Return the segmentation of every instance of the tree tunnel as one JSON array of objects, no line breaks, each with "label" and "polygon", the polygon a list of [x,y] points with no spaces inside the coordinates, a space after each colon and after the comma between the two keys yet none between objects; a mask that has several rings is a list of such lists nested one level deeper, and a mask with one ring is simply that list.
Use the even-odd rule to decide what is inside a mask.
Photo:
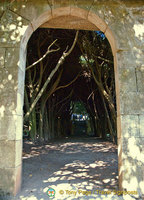
[{"label": "tree tunnel", "polygon": [[[84,134],[91,136],[99,137],[105,139],[110,137],[115,143],[117,139],[116,122],[116,106],[115,83],[113,57],[110,45],[104,34],[100,31],[79,31],[75,45],[71,53],[61,62],[60,58],[71,48],[74,43],[76,32],[75,30],[39,28],[32,35],[28,43],[27,52],[27,63],[25,83],[24,114],[24,138],[27,134],[32,140],[43,140],[47,141],[54,138],[60,137],[71,136],[79,132],[84,132]],[[74,114],[78,119],[78,115],[82,115],[84,119],[78,120],[73,119]],[[82,124],[86,127],[82,130],[75,128],[81,124]],[[51,77],[52,71],[56,69],[57,63],[61,63],[59,67]],[[44,86],[47,80],[49,80],[49,84],[44,88]],[[36,105],[34,103],[37,98]]]}]

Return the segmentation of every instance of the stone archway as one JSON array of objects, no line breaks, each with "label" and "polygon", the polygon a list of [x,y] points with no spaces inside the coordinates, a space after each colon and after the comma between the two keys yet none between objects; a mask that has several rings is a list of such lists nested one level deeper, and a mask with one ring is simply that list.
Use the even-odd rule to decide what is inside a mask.
[{"label": "stone archway", "polygon": [[[8,38],[4,35],[2,38],[0,50],[3,56],[1,59],[3,67],[2,72],[3,84],[1,87],[4,91],[2,96],[7,100],[2,100],[2,105],[0,106],[1,122],[2,126],[0,128],[3,132],[0,136],[1,147],[0,152],[0,161],[2,161],[0,176],[2,181],[0,185],[1,190],[15,194],[19,191],[21,183],[22,151],[22,109],[23,105],[25,68],[26,52],[26,45],[31,35],[38,27],[42,26],[54,28],[54,27],[65,28],[86,29],[94,30],[95,28],[104,32],[111,46],[114,58],[115,78],[116,85],[117,105],[118,142],[119,176],[119,189],[138,190],[141,195],[144,192],[142,188],[144,181],[142,176],[140,176],[144,171],[142,167],[143,161],[141,160],[142,156],[143,138],[142,126],[143,120],[143,108],[139,107],[139,103],[142,107],[142,100],[143,94],[138,82],[135,84],[132,82],[136,82],[136,76],[134,71],[137,65],[143,64],[139,58],[141,51],[139,44],[135,45],[133,42],[130,46],[127,42],[128,38],[121,35],[119,31],[119,27],[112,25],[114,24],[113,19],[109,27],[99,16],[100,15],[97,9],[93,12],[89,9],[81,9],[77,7],[67,6],[69,7],[62,7],[43,12],[44,8],[40,14],[40,16],[34,20],[27,20],[26,14],[17,14],[22,11],[18,9],[18,13],[10,9],[3,13],[1,18],[2,24],[10,16],[12,16],[8,32]],[[130,29],[126,26],[126,22],[122,22],[119,26],[125,31]],[[130,51],[131,46],[138,56],[135,58]],[[135,154],[134,155],[133,144],[140,158],[137,159]],[[15,26],[16,22],[23,22],[24,25],[21,29],[21,25]],[[18,30],[17,37],[11,32],[14,30]],[[30,10],[28,15],[32,18],[33,14]],[[59,20],[64,20],[65,26],[61,23],[59,23]],[[137,42],[137,35],[133,35],[133,36]],[[134,103],[132,103],[130,98],[134,98]],[[128,69],[121,67],[127,65]],[[121,12],[125,12],[125,6]],[[128,24],[135,23],[135,20]],[[11,68],[7,68],[8,65],[13,67]],[[116,12],[114,17],[118,17]],[[132,89],[132,94],[128,91]],[[26,32],[24,31],[28,24]],[[21,45],[19,45],[20,39],[21,41]],[[137,99],[133,97],[137,95]],[[139,162],[139,166],[135,161]],[[134,67],[129,67],[133,64]],[[133,131],[128,130],[133,128]],[[127,79],[132,76],[130,80]],[[43,1],[42,5],[45,5]],[[143,70],[140,67],[139,70]]]},{"label": "stone archway", "polygon": [[[98,16],[93,13],[89,13],[89,15],[86,14],[88,13],[84,10],[79,8],[63,7],[65,8],[60,8],[53,10],[53,13],[52,13],[48,11],[44,13],[37,19],[30,24],[25,33],[22,39],[21,44],[21,50],[20,55],[22,55],[21,60],[20,58],[21,65],[20,63],[21,67],[23,62],[23,71],[25,70],[26,56],[26,45],[33,32],[38,28],[40,27],[45,28],[57,28],[68,29],[89,30],[99,30],[105,33],[106,36],[111,46],[114,59],[115,79],[117,80],[116,83],[116,92],[117,100],[116,98],[117,104],[117,113],[120,113],[119,106],[119,85],[117,68],[116,55],[116,44],[115,39],[113,34],[108,27],[105,22],[98,17]],[[119,155],[118,159],[120,162],[120,156],[122,155]],[[121,182],[119,182],[119,185],[121,185]],[[120,120],[119,117],[118,120]]]}]

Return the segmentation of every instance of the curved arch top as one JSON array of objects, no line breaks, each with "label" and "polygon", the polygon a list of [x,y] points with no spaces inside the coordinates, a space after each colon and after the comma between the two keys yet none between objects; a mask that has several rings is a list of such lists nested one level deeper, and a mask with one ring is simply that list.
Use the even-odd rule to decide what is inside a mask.
[{"label": "curved arch top", "polygon": [[[143,34],[142,27],[142,21],[143,17],[142,8],[144,5],[144,0],[139,0],[139,3],[130,0],[124,1],[117,1],[113,0],[109,1],[90,1],[84,0],[80,2],[64,0],[62,1],[32,0],[30,1],[13,1],[5,6],[3,3],[0,3],[2,9],[1,22],[1,33],[0,44],[1,60],[0,72],[2,76],[2,82],[1,86],[2,92],[1,96],[2,104],[2,112],[0,132],[0,139],[2,148],[0,150],[1,170],[0,174],[2,181],[0,185],[0,191],[16,194],[20,188],[21,181],[22,153],[22,140],[24,86],[26,59],[27,44],[31,36],[36,29],[40,27],[68,29],[89,30],[100,30],[106,35],[111,47],[114,59],[115,80],[117,111],[117,127],[119,170],[119,190],[133,191],[137,191],[141,196],[144,195],[144,178],[140,174],[144,173],[144,161],[142,161],[143,152],[140,150],[144,148],[144,133],[143,129],[144,115],[144,106],[143,102],[144,94],[144,87],[140,84],[144,82],[143,61],[143,47],[142,38]],[[136,148],[138,155],[133,153],[134,146]],[[60,7],[67,5],[69,7]],[[25,27],[27,29],[24,34]],[[19,45],[20,39],[22,43]],[[8,155],[9,160],[6,155]]]},{"label": "curved arch top", "polygon": [[32,34],[36,29],[40,27],[55,28],[74,29],[85,30],[99,30],[103,32],[106,36],[110,44],[112,51],[114,59],[115,80],[116,85],[117,105],[117,114],[119,117],[120,113],[120,109],[119,88],[119,82],[117,64],[117,58],[116,51],[117,53],[116,41],[114,35],[106,23],[97,15],[93,12],[89,12],[83,9],[75,7],[61,7],[53,10],[49,10],[40,15],[38,18],[32,21],[26,30],[24,35],[21,41],[21,45],[20,56],[22,59],[20,59],[20,64],[23,71],[25,71],[25,61],[23,62],[23,58],[27,57],[26,56],[26,48],[28,41]]},{"label": "curved arch top", "polygon": [[49,10],[40,15],[37,19],[32,21],[28,27],[23,37],[21,42],[26,45],[30,37],[35,30],[40,27],[51,28],[59,28],[70,29],[89,30],[99,30],[105,33],[106,36],[111,46],[113,54],[114,56],[116,53],[116,44],[114,36],[112,32],[109,28],[107,24],[98,16],[94,13],[93,12],[89,12],[83,9],[74,7],[60,7],[62,8],[57,8],[53,10]]},{"label": "curved arch top", "polygon": [[93,12],[89,12],[83,9],[75,7],[61,7],[53,10],[49,10],[43,13],[36,19],[32,21],[26,30],[24,35],[21,41],[20,58],[20,65],[22,70],[25,71],[25,64],[26,62],[24,61],[26,57],[26,48],[28,41],[32,34],[36,29],[40,27],[51,28],[57,28],[85,30],[99,30],[103,32],[106,36],[110,44],[112,51],[114,59],[115,80],[116,85],[117,107],[117,116],[121,115],[120,114],[120,109],[119,88],[119,81],[117,65],[117,52],[116,41],[114,35],[106,23],[97,15]]}]

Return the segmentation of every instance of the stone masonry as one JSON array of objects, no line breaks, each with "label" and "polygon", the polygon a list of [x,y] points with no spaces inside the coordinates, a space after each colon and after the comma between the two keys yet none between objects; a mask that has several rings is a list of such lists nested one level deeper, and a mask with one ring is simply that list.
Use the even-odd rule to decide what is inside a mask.
[{"label": "stone masonry", "polygon": [[119,178],[119,190],[138,191],[140,197],[144,194],[144,102],[144,12],[144,0],[64,0],[12,0],[0,1],[0,193],[9,193],[14,195],[20,190],[21,184],[22,154],[22,143],[23,111],[24,88],[25,70],[26,46],[32,33],[39,27],[62,28],[66,28],[90,30],[100,30],[104,32],[110,43],[114,58],[117,104],[117,120],[118,142]]}]

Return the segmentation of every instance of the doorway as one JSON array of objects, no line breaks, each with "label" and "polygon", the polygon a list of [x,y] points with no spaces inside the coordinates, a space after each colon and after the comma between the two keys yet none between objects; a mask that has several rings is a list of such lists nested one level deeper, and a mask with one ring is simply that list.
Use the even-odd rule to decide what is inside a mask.
[{"label": "doorway", "polygon": [[[25,122],[25,139],[31,139],[37,141],[43,141],[44,146],[37,143],[34,146],[32,142],[25,142],[24,147],[28,148],[25,153],[24,158],[31,160],[31,156],[36,163],[35,157],[46,160],[43,155],[41,158],[42,151],[46,152],[52,150],[56,157],[55,151],[65,152],[64,160],[70,156],[71,152],[81,152],[85,153],[89,151],[102,153],[110,151],[113,165],[112,174],[112,178],[104,178],[105,174],[101,174],[104,169],[109,171],[110,163],[105,162],[106,156],[99,164],[98,157],[93,161],[91,159],[89,164],[77,159],[69,162],[55,171],[51,178],[49,176],[47,183],[52,179],[59,179],[64,181],[77,179],[72,176],[64,176],[65,171],[68,171],[68,174],[75,173],[79,176],[83,174],[89,174],[89,179],[97,179],[97,183],[100,182],[97,177],[101,177],[104,181],[102,187],[102,181],[99,187],[94,189],[102,188],[107,185],[107,189],[116,189],[117,185],[117,160],[114,154],[116,155],[116,147],[108,142],[102,140],[99,138],[110,140],[116,142],[116,109],[115,88],[113,58],[110,46],[105,36],[105,34],[99,31],[79,31],[79,37],[71,55],[65,59],[62,65],[51,79],[51,83],[47,87],[39,100],[33,109],[30,115],[30,120]],[[57,64],[61,56],[66,49],[71,46],[74,40],[76,32],[75,30],[57,29],[38,29],[32,36],[28,43],[26,76],[25,97],[25,104],[24,111],[25,115],[29,112],[30,108],[40,91]],[[46,49],[57,39],[60,43],[55,43],[53,55],[48,55],[44,61],[34,65],[32,65],[45,55]],[[103,89],[111,90],[110,97],[106,96],[102,96],[102,88],[99,86],[103,86]],[[112,103],[115,111],[115,116],[111,115]],[[103,170],[93,175],[96,168]],[[85,155],[79,154],[78,156],[86,159]],[[61,171],[61,177],[55,175]],[[107,101],[111,99],[112,100],[110,106]],[[86,179],[88,175],[84,175],[82,180]],[[57,138],[61,138],[59,142],[56,140]],[[56,164],[56,160],[50,162]],[[35,175],[29,174],[30,178]],[[79,136],[77,139],[72,136]],[[57,49],[62,50],[57,53]],[[51,155],[47,154],[52,160]],[[77,168],[80,173],[76,172]],[[69,167],[73,169],[70,171]]]}]

